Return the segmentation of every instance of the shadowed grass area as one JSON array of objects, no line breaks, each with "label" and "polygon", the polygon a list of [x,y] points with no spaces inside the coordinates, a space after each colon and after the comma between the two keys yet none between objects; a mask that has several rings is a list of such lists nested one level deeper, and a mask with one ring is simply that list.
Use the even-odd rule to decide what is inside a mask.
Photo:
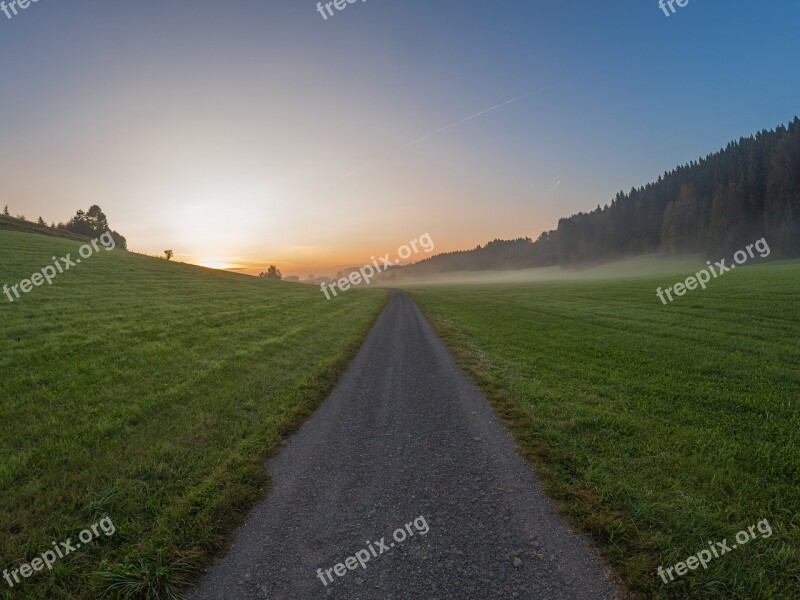
[{"label": "shadowed grass area", "polygon": [[[267,488],[263,459],[314,409],[349,363],[387,296],[382,290],[354,290],[328,302],[316,287],[272,281],[167,262],[102,247],[99,252],[13,303],[0,295],[0,522],[0,568],[15,569],[51,548],[51,541],[76,540],[78,532],[107,515],[114,521],[116,534],[101,537],[58,562],[52,571],[37,572],[12,590],[0,579],[3,597],[58,598],[166,598],[180,591],[225,544],[226,536]],[[77,255],[78,242],[0,230],[0,283],[15,284],[52,262],[51,256]]]},{"label": "shadowed grass area", "polygon": [[[654,292],[686,278],[691,272],[608,281],[579,281],[508,285],[412,287],[412,295],[463,366],[482,387],[514,431],[522,451],[535,462],[549,490],[572,519],[591,534],[631,588],[648,598],[800,598],[800,263],[796,261],[743,268],[714,280],[706,291],[694,291],[664,307]],[[669,567],[707,547],[710,540],[734,542],[735,533],[768,518],[774,535],[756,539],[665,585],[655,572],[659,566]]]}]

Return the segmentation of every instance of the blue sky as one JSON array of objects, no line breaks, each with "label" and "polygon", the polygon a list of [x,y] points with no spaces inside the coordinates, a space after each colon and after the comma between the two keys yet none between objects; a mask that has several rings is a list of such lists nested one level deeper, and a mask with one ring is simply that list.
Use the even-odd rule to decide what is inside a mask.
[{"label": "blue sky", "polygon": [[[497,237],[533,236],[555,226],[559,217],[607,203],[617,191],[648,183],[666,170],[721,148],[730,140],[784,123],[800,113],[800,47],[797,42],[800,4],[786,0],[766,3],[694,0],[667,18],[654,1],[589,2],[384,0],[359,1],[324,21],[312,1],[150,2],[40,0],[10,20],[0,14],[0,140],[0,202],[29,217],[64,221],[79,208],[98,202],[135,249],[155,253],[172,246],[180,260],[251,267],[276,261],[288,272],[302,275],[357,263],[430,232],[440,251],[471,247]],[[404,148],[407,143],[496,105],[531,92],[538,92]]]}]

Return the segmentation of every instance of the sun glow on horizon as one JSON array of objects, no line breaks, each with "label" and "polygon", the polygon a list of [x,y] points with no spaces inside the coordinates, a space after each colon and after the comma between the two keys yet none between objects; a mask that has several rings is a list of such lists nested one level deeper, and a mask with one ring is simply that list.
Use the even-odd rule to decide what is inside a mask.
[{"label": "sun glow on horizon", "polygon": [[199,260],[194,264],[204,267],[212,269],[223,270],[238,268],[238,266],[231,263],[221,258],[217,257],[211,258],[204,258]]}]

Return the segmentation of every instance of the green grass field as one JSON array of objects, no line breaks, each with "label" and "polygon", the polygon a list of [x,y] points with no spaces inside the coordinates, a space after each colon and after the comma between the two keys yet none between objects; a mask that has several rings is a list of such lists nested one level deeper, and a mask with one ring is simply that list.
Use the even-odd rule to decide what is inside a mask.
[{"label": "green grass field", "polygon": [[[410,288],[411,293],[460,362],[485,391],[515,433],[522,451],[535,462],[550,492],[573,521],[590,534],[633,591],[647,598],[783,599],[800,598],[800,278],[800,262],[766,264],[737,270],[713,281],[706,291],[694,291],[664,307],[654,293],[658,286],[669,287],[693,272],[603,281],[558,281],[508,285],[427,286]],[[707,547],[709,540],[734,542],[734,534],[766,518],[774,531],[772,537],[758,538],[665,585],[655,572],[659,566],[670,567]]]},{"label": "green grass field", "polygon": [[[117,528],[114,536],[103,536],[57,563],[53,571],[37,572],[12,590],[0,578],[0,598],[97,598],[114,583],[115,597],[166,598],[224,546],[227,534],[268,487],[262,460],[313,410],[349,362],[387,296],[380,290],[354,290],[327,303],[317,287],[277,282],[176,264],[102,247],[100,252],[14,303],[0,294],[0,553],[3,569],[15,569],[51,548],[51,542],[65,541],[107,515]],[[50,256],[77,255],[78,242],[0,230],[0,284],[16,284],[52,262]]]}]

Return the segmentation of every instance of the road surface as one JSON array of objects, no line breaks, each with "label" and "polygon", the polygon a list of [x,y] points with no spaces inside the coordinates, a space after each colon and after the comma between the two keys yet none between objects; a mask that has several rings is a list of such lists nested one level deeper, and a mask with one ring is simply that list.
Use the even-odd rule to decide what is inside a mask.
[{"label": "road surface", "polygon": [[410,297],[394,291],[358,354],[331,395],[267,467],[274,481],[268,498],[255,508],[236,534],[230,554],[211,569],[192,596],[196,600],[282,599],[434,599],[616,599],[616,589],[604,576],[604,568],[584,537],[574,534],[545,497],[529,463],[516,454],[512,438],[493,415],[483,394],[461,371]]}]

